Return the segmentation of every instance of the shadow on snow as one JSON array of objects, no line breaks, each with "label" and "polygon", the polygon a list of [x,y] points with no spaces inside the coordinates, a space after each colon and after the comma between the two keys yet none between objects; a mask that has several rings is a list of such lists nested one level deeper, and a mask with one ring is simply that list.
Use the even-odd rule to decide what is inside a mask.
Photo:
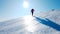
[{"label": "shadow on snow", "polygon": [[38,22],[42,23],[43,24],[53,28],[59,31],[60,31],[60,25],[59,25],[52,21],[47,18],[44,18],[47,20],[42,19],[38,17],[34,16]]}]

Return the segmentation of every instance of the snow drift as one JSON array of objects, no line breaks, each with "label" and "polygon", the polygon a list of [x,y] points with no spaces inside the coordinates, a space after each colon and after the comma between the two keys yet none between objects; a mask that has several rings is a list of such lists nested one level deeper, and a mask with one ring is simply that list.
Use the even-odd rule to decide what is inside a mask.
[{"label": "snow drift", "polygon": [[[0,34],[60,34],[60,28],[56,28],[56,27],[60,27],[60,11],[48,11],[48,12],[40,12],[41,13],[35,14],[33,17],[32,16],[24,16],[24,17],[16,18],[16,19],[8,20],[8,21],[0,22]],[[48,22],[48,19],[51,20],[50,22]],[[52,26],[50,24],[52,24]],[[49,24],[49,23],[51,23]],[[37,18],[36,18],[37,17]],[[46,18],[47,18],[47,19]],[[51,22],[52,21],[52,22]]]}]

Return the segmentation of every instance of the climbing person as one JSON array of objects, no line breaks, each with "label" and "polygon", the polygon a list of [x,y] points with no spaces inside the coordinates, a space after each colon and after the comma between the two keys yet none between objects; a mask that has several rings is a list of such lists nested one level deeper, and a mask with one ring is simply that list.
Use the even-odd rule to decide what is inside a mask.
[{"label": "climbing person", "polygon": [[35,10],[33,9],[31,9],[31,13],[33,17],[33,15]]}]

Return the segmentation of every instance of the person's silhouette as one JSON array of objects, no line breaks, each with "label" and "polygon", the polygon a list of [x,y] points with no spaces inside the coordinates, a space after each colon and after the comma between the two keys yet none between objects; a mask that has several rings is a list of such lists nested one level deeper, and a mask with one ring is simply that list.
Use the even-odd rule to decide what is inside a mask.
[{"label": "person's silhouette", "polygon": [[35,9],[31,9],[32,16],[33,16],[34,10]]}]

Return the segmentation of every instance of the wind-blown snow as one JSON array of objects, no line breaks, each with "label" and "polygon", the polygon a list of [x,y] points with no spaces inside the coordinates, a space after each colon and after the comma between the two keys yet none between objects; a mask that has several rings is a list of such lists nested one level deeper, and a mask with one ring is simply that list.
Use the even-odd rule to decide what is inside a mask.
[{"label": "wind-blown snow", "polygon": [[[50,27],[50,25],[49,24],[50,22],[49,23],[47,19],[48,19],[54,22],[52,22],[53,23],[53,25],[55,24],[57,24],[58,27],[60,27],[60,11],[49,11],[49,12],[40,12],[39,14],[37,14],[33,17],[32,16],[25,16],[20,18],[12,19],[12,20],[4,21],[4,22],[0,22],[0,34],[60,34],[60,29],[55,27],[55,26],[52,26]],[[45,23],[44,22],[42,23],[42,19],[43,21],[46,21]],[[35,18],[35,17],[38,17],[38,18]],[[39,19],[41,19],[40,21]],[[38,18],[40,18],[38,19]],[[46,19],[47,18],[47,19]],[[47,23],[46,22],[47,22]],[[48,24],[47,24],[48,23]]]}]

